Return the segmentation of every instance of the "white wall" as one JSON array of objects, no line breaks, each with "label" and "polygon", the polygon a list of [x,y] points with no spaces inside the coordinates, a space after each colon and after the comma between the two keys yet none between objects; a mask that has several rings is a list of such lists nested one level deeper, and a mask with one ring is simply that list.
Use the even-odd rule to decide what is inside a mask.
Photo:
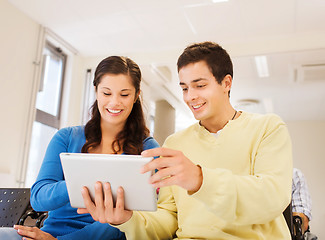
[{"label": "white wall", "polygon": [[[18,187],[17,181],[21,176],[22,162],[28,148],[28,132],[30,131],[29,124],[34,117],[32,104],[34,100],[33,91],[36,80],[34,76],[37,67],[33,62],[37,60],[38,40],[41,26],[5,0],[0,0],[0,27],[1,31],[0,46],[0,107],[1,111],[0,126],[0,150],[1,154],[0,163],[0,187]],[[67,104],[64,107],[67,114],[64,114],[62,126],[75,125],[80,124],[82,96],[85,76],[82,71],[83,59],[81,56],[71,56],[68,61],[69,67],[65,81],[66,81],[65,87],[69,90],[64,94],[64,100]]]},{"label": "white wall", "polygon": [[301,121],[299,122],[287,122],[288,128],[292,139],[293,149],[293,158],[294,166],[300,169],[305,175],[313,203],[312,210],[313,219],[310,224],[311,228],[311,231],[317,235],[319,239],[325,239],[325,231],[324,227],[325,211],[324,203],[325,195],[324,187],[325,181],[325,176],[324,172],[325,168],[325,121]]},{"label": "white wall", "polygon": [[[83,93],[85,84],[86,74],[86,68],[84,68],[84,57],[80,56],[73,56],[66,72],[65,79],[66,84],[65,85],[65,90],[64,95],[62,100],[64,106],[62,111],[64,112],[61,121],[61,127],[80,125],[81,124],[83,105]],[[72,58],[72,56],[69,57]]]},{"label": "white wall", "polygon": [[0,163],[0,174],[10,174],[6,181],[1,181],[1,185],[10,185],[15,184],[14,182],[17,171],[16,165],[21,157],[24,144],[26,128],[26,119],[28,118],[29,110],[30,95],[32,87],[34,68],[33,62],[36,56],[39,25],[35,22],[20,12],[6,1],[0,0],[0,26],[1,32],[0,45],[1,49],[0,60],[0,107],[1,111],[0,126],[1,137],[0,140],[0,150],[1,154]]}]

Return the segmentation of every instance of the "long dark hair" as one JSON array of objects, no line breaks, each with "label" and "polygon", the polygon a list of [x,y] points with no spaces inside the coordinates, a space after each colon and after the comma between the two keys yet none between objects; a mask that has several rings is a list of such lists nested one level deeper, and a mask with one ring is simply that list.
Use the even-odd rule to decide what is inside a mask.
[{"label": "long dark hair", "polygon": [[[112,148],[115,154],[123,150],[124,153],[129,154],[140,154],[143,149],[143,140],[149,136],[149,131],[146,126],[140,98],[140,95],[136,100],[124,127],[117,135],[112,144]],[[110,56],[101,61],[97,67],[95,73],[93,84],[95,86],[96,92],[102,77],[106,74],[124,74],[130,76],[132,83],[135,88],[137,96],[140,91],[141,73],[139,66],[133,61],[127,57],[115,56]],[[87,153],[90,148],[95,148],[101,143],[102,135],[100,123],[101,117],[96,100],[92,106],[92,116],[85,126],[85,133],[86,141],[81,150],[82,153]]]}]

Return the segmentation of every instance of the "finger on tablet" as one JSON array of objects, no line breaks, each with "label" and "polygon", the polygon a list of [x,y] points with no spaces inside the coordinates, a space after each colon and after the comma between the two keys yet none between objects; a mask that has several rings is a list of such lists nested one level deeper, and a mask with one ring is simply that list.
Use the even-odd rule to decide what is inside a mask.
[{"label": "finger on tablet", "polygon": [[90,212],[85,208],[78,208],[77,211],[78,214],[85,214]]},{"label": "finger on tablet", "polygon": [[104,201],[103,190],[102,183],[98,181],[95,184],[95,203],[96,207],[103,208],[104,206]]},{"label": "finger on tablet", "polygon": [[141,152],[141,156],[145,157],[149,157],[158,158],[163,155],[163,150],[165,149],[161,148],[154,148],[152,149],[148,149]]},{"label": "finger on tablet", "polygon": [[114,206],[114,204],[113,197],[111,189],[111,187],[110,183],[106,182],[105,184],[104,182],[104,204],[105,208],[108,212],[109,215],[113,210]]},{"label": "finger on tablet", "polygon": [[118,186],[117,193],[116,208],[117,209],[119,210],[117,211],[125,210],[125,206],[123,205],[125,205],[124,196],[124,189],[120,186],[119,188]]},{"label": "finger on tablet", "polygon": [[[95,205],[91,199],[88,188],[87,187],[83,187],[81,191],[83,197],[85,208],[86,206],[87,211],[89,211],[89,213],[93,212],[95,208]],[[83,209],[82,212],[83,213],[84,213]]]},{"label": "finger on tablet", "polygon": [[151,161],[146,164],[140,169],[140,173],[144,173],[158,169],[158,170],[163,169],[167,167],[168,167],[173,164],[171,159],[163,157],[164,158],[158,158]]},{"label": "finger on tablet", "polygon": [[168,167],[170,168],[164,168],[158,171],[153,175],[150,178],[148,183],[155,184],[158,182],[164,180],[162,179],[168,178],[176,174],[177,168],[173,167]]},{"label": "finger on tablet", "polygon": [[162,147],[159,148],[156,148],[148,149],[142,152],[141,155],[145,157],[160,157],[158,156],[166,157],[170,157],[175,155],[179,151],[171,149]]}]

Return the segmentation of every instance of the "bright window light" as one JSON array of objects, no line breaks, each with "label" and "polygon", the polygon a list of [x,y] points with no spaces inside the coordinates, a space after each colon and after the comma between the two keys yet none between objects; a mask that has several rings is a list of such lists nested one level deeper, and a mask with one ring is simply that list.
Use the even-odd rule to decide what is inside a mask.
[{"label": "bright window light", "polygon": [[263,77],[269,77],[269,72],[267,60],[266,56],[255,56],[255,63],[257,68],[258,76],[262,78]]}]

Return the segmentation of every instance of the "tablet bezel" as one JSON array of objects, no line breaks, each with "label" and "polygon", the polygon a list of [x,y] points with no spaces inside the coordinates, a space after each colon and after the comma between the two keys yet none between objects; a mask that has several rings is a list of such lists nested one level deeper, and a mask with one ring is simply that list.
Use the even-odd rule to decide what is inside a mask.
[{"label": "tablet bezel", "polygon": [[71,206],[75,208],[84,208],[84,202],[81,193],[82,186],[86,186],[89,190],[91,197],[94,198],[94,186],[97,181],[103,182],[110,182],[113,195],[114,205],[116,200],[116,191],[119,186],[123,186],[125,197],[125,209],[131,210],[152,211],[157,211],[157,197],[156,190],[149,182],[149,178],[153,174],[149,172],[142,174],[140,172],[141,167],[153,159],[152,157],[143,157],[140,155],[128,155],[124,154],[120,155],[114,154],[98,154],[76,153],[61,153],[60,156],[64,175],[68,191]]}]

